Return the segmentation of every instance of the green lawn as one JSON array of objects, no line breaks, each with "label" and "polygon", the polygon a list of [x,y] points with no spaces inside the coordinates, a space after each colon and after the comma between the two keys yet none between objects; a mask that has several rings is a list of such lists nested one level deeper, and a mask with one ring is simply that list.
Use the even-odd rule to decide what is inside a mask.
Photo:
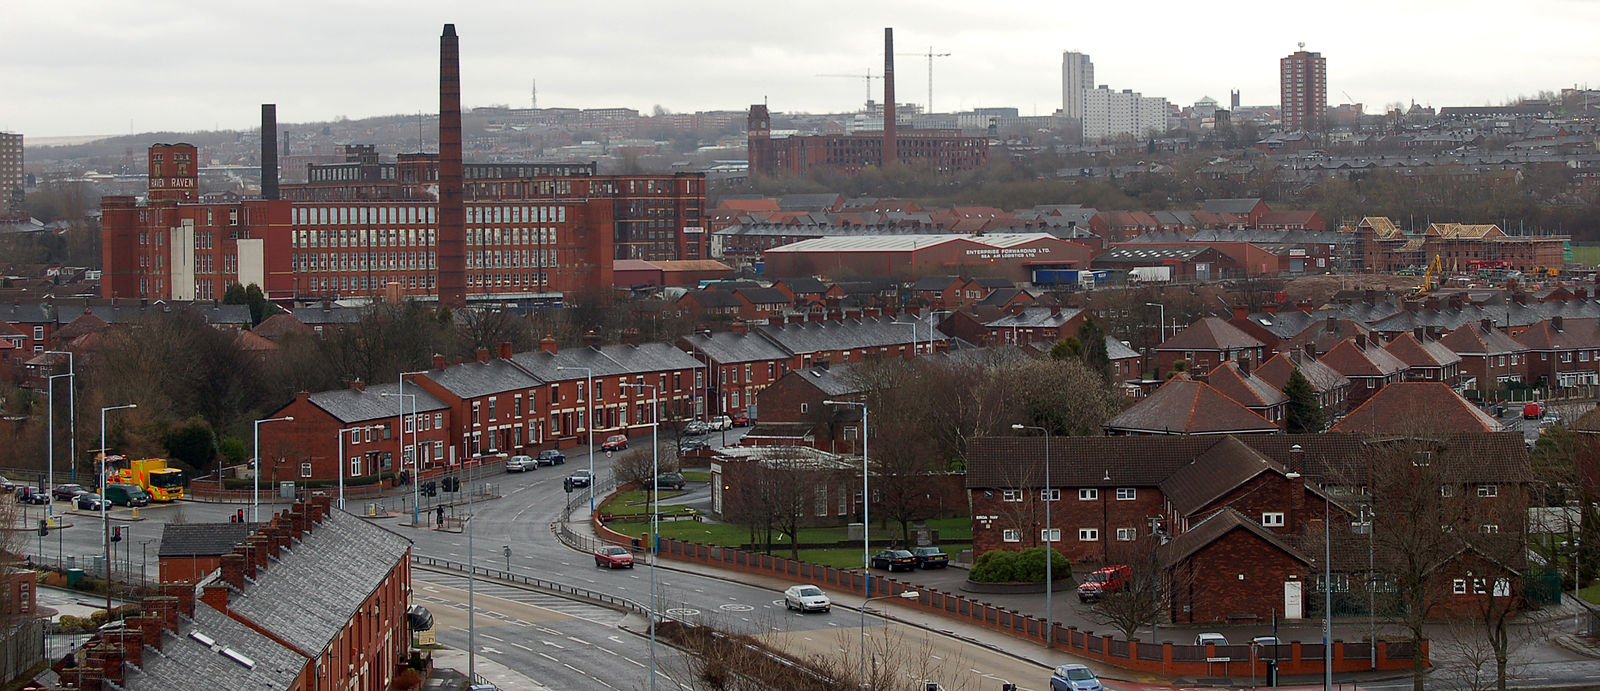
[{"label": "green lawn", "polygon": [[1575,262],[1584,266],[1594,266],[1600,263],[1600,245],[1588,246],[1573,245],[1572,250]]},{"label": "green lawn", "polygon": [[711,478],[710,471],[683,471],[681,473],[687,482],[709,482]]},{"label": "green lawn", "polygon": [[[601,505],[600,512],[615,515],[640,515],[649,513],[650,497],[642,490],[630,490],[619,493]],[[693,514],[696,510],[687,506],[662,503],[660,508],[663,515],[678,514]],[[664,502],[685,493],[680,491],[663,490],[660,494],[660,501]]]},{"label": "green lawn", "polygon": [[1579,591],[1582,598],[1589,603],[1600,604],[1600,583],[1583,588]]}]

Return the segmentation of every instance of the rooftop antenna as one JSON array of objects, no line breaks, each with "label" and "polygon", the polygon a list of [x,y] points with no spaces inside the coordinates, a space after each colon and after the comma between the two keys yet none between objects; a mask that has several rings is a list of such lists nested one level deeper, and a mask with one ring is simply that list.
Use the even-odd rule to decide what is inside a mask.
[{"label": "rooftop antenna", "polygon": [[1298,49],[1303,50],[1305,46],[1305,42],[1302,41],[1297,43]]},{"label": "rooftop antenna", "polygon": [[531,88],[530,86],[531,94],[531,108],[534,110],[538,110],[536,78],[535,80],[530,80]]}]

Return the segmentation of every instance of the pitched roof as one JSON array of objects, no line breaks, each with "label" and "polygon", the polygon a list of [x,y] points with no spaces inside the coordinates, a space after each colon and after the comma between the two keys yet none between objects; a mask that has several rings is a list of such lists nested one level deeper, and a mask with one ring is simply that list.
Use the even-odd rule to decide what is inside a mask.
[{"label": "pitched roof", "polygon": [[827,290],[827,285],[818,279],[811,277],[783,278],[776,283],[781,283],[793,293],[800,294],[821,293]]},{"label": "pitched roof", "polygon": [[1228,198],[1224,199],[1205,199],[1200,210],[1208,213],[1248,215],[1263,201],[1259,198]]},{"label": "pitched roof", "polygon": [[535,380],[545,382],[580,380],[587,376],[582,367],[591,370],[593,376],[629,375],[695,369],[704,365],[693,356],[671,344],[655,342],[636,345],[622,344],[561,350],[554,354],[541,350],[518,353],[511,360],[517,367],[530,373]]},{"label": "pitched roof", "polygon": [[251,330],[256,334],[272,340],[277,340],[290,333],[311,334],[313,330],[290,313],[280,313],[265,319]]},{"label": "pitched roof", "polygon": [[1497,329],[1485,326],[1480,322],[1469,322],[1441,337],[1439,341],[1459,355],[1498,355],[1525,352],[1528,348]]},{"label": "pitched roof", "polygon": [[1010,328],[1014,326],[1020,328],[1057,328],[1071,321],[1085,311],[1079,308],[1037,307],[1025,307],[1018,313],[1008,313],[999,318],[984,324],[987,328]]},{"label": "pitched roof", "polygon": [[1292,373],[1298,369],[1318,393],[1331,391],[1351,385],[1348,378],[1302,351],[1279,352],[1268,359],[1252,374],[1282,391]]},{"label": "pitched roof", "polygon": [[758,305],[766,305],[774,304],[787,305],[791,301],[783,292],[774,288],[757,287],[755,288],[738,288],[735,293],[751,303]]},{"label": "pitched roof", "polygon": [[680,342],[704,354],[714,362],[726,364],[733,363],[767,361],[780,361],[788,358],[790,354],[772,342],[758,334],[727,332],[715,332],[711,334],[698,333],[683,337]]},{"label": "pitched roof", "polygon": [[1463,398],[1443,382],[1431,381],[1391,382],[1333,426],[1330,431],[1371,436],[1412,436],[1418,434],[1450,434],[1474,432],[1497,432],[1503,430],[1503,425]]},{"label": "pitched roof", "polygon": [[1434,339],[1420,341],[1412,334],[1408,332],[1400,335],[1385,346],[1384,350],[1413,368],[1430,367],[1440,367],[1461,362],[1461,357]]},{"label": "pitched roof", "polygon": [[1357,344],[1355,340],[1347,338],[1341,341],[1319,357],[1320,361],[1347,377],[1388,377],[1410,368],[1405,363],[1395,356],[1373,345],[1369,344],[1364,347]]},{"label": "pitched roof", "polygon": [[1109,336],[1105,337],[1107,355],[1108,359],[1112,361],[1139,357],[1140,354],[1121,341]]},{"label": "pitched roof", "polygon": [[408,539],[339,510],[330,510],[325,518],[266,569],[258,572],[255,581],[231,597],[229,608],[295,648],[315,655],[325,650],[335,636],[353,620],[359,607],[408,553],[411,543]]},{"label": "pitched roof", "polygon": [[492,358],[487,362],[469,361],[440,370],[432,369],[422,375],[461,399],[468,399],[491,394],[531,388],[544,382],[528,374],[510,362],[497,358]]},{"label": "pitched roof", "polygon": [[1315,564],[1313,559],[1231,507],[1225,507],[1193,526],[1158,549],[1158,562],[1167,568],[1178,563],[1235,530],[1244,530],[1288,555],[1306,564]]},{"label": "pitched roof", "polygon": [[852,374],[853,366],[847,364],[834,367],[813,367],[790,371],[783,378],[794,377],[813,386],[827,396],[834,397],[858,393],[863,390],[862,384]]},{"label": "pitched roof", "polygon": [[1194,457],[1189,463],[1179,467],[1158,485],[1163,496],[1180,515],[1188,516],[1202,509],[1236,487],[1266,471],[1286,472],[1284,468],[1233,436],[1228,436]]},{"label": "pitched roof", "polygon": [[1280,431],[1275,424],[1209,385],[1179,376],[1170,380],[1141,400],[1102,425],[1107,431],[1130,433],[1208,435],[1242,433],[1270,433]]},{"label": "pitched roof", "polygon": [[1216,367],[1207,375],[1206,382],[1230,398],[1252,409],[1269,408],[1287,403],[1288,397],[1276,387],[1250,374],[1246,374],[1235,362],[1229,361]]},{"label": "pitched roof", "polygon": [[918,279],[910,288],[915,291],[941,291],[961,282],[961,279],[955,276],[945,275],[937,275],[933,276],[926,276]]},{"label": "pitched roof", "polygon": [[[757,328],[762,335],[790,353],[801,354],[837,350],[848,350],[906,345],[911,344],[911,331],[887,318],[870,318],[859,320],[793,323],[779,326],[768,325]],[[935,332],[935,341],[942,341],[946,338],[942,333]]]},{"label": "pitched roof", "polygon": [[1541,320],[1517,336],[1515,340],[1532,350],[1551,351],[1593,347],[1600,343],[1600,320],[1592,319],[1567,319],[1563,318],[1558,329],[1554,319]]},{"label": "pitched roof", "polygon": [[1223,319],[1216,317],[1206,317],[1197,321],[1155,348],[1159,350],[1234,350],[1264,347],[1263,343]]},{"label": "pitched roof", "polygon": [[252,523],[201,523],[181,524],[169,523],[164,525],[160,543],[159,557],[219,556],[231,552],[236,545],[244,544],[257,525]]},{"label": "pitched roof", "polygon": [[342,423],[355,423],[399,416],[402,406],[409,412],[414,404],[417,413],[447,410],[447,405],[414,383],[404,388],[405,397],[399,397],[400,384],[396,382],[369,386],[364,389],[347,388],[316,392],[309,395],[309,401]]},{"label": "pitched roof", "polygon": [[[147,649],[139,666],[127,665],[123,682],[115,687],[133,691],[193,688],[197,685],[219,689],[291,689],[311,659],[196,599],[193,618],[180,617],[176,634],[163,632],[158,653]],[[192,634],[199,634],[214,642],[214,646],[198,639]],[[236,656],[242,656],[253,664],[245,665]]]},{"label": "pitched roof", "polygon": [[692,300],[703,308],[720,307],[740,307],[744,304],[730,292],[713,289],[686,291],[679,299],[679,301]]}]

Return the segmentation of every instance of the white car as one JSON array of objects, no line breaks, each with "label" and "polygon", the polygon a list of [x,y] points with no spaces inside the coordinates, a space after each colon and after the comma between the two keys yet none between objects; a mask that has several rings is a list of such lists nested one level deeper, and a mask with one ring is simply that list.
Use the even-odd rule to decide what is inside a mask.
[{"label": "white car", "polygon": [[718,430],[727,430],[733,427],[732,421],[730,417],[725,415],[711,417],[707,422],[709,430],[717,431]]},{"label": "white car", "polygon": [[802,612],[815,611],[828,612],[831,608],[831,602],[824,592],[815,585],[796,585],[787,589],[784,594],[786,610],[798,610]]},{"label": "white car", "polygon": [[507,459],[505,463],[505,472],[525,472],[537,467],[536,462],[530,456],[524,455],[515,455]]},{"label": "white car", "polygon": [[1200,646],[1211,644],[1221,646],[1228,645],[1228,641],[1224,635],[1220,633],[1210,632],[1196,634],[1195,645]]}]

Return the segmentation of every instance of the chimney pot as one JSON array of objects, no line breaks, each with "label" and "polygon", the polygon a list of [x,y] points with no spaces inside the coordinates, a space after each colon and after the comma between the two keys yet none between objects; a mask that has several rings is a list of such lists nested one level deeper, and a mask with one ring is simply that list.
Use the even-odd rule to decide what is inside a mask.
[{"label": "chimney pot", "polygon": [[226,554],[221,557],[221,576],[223,581],[232,586],[242,590],[244,586],[244,556],[237,552]]},{"label": "chimney pot", "polygon": [[594,330],[589,330],[583,335],[584,342],[586,347],[597,347],[600,342],[600,335]]},{"label": "chimney pot", "polygon": [[540,349],[545,352],[554,355],[558,353],[558,342],[551,334],[546,334],[539,342]]},{"label": "chimney pot", "polygon": [[475,356],[478,363],[488,363],[490,359],[489,354],[489,350],[486,348],[477,348],[475,351]]},{"label": "chimney pot", "polygon": [[194,585],[189,583],[165,583],[161,585],[161,590],[165,595],[173,597],[177,606],[176,613],[186,617],[193,617],[196,593]]},{"label": "chimney pot", "polygon": [[497,355],[499,359],[511,359],[514,354],[512,343],[509,341],[502,341],[497,344],[498,353]]},{"label": "chimney pot", "polygon": [[432,359],[433,361],[433,369],[440,371],[444,370],[446,367],[446,357],[441,354],[435,354]]}]

